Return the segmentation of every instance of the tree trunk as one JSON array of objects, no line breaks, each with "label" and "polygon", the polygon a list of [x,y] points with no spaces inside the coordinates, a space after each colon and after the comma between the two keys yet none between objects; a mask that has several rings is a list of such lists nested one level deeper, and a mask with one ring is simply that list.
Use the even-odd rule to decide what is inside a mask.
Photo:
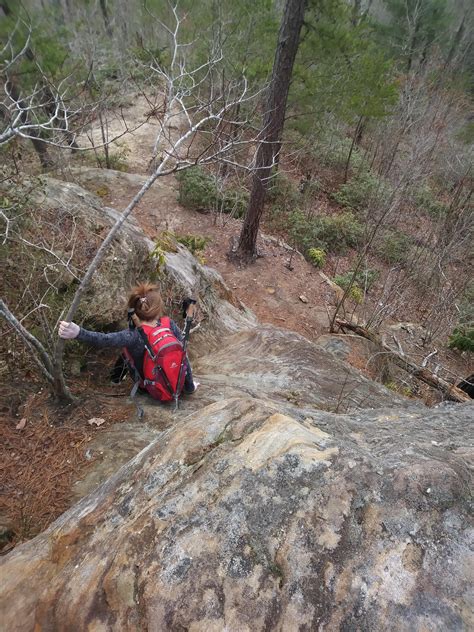
[{"label": "tree trunk", "polygon": [[362,136],[364,116],[362,114],[359,118],[353,137],[349,153],[346,162],[344,176],[344,183],[348,182],[347,181],[350,162],[355,144],[358,144],[360,141]]},{"label": "tree trunk", "polygon": [[285,117],[287,100],[294,63],[299,44],[301,30],[303,23],[307,0],[286,0],[284,11],[282,18],[274,60],[271,84],[266,98],[261,141],[258,149],[250,199],[243,225],[236,254],[239,259],[245,262],[253,260],[256,255],[256,241],[267,190],[273,167],[277,161]]},{"label": "tree trunk", "polygon": [[110,22],[107,5],[107,0],[100,0],[100,6],[104,22],[105,28],[106,31],[108,36],[111,37],[112,35],[112,31],[111,27]]},{"label": "tree trunk", "polygon": [[[41,165],[44,169],[51,167],[52,163],[47,149],[47,145],[44,141],[40,139],[36,130],[32,129],[29,132],[29,136],[40,161]],[[13,81],[9,79],[5,85],[7,91],[13,100],[19,104],[23,111],[21,117],[23,123],[28,123],[28,106],[20,97],[20,93]]]}]

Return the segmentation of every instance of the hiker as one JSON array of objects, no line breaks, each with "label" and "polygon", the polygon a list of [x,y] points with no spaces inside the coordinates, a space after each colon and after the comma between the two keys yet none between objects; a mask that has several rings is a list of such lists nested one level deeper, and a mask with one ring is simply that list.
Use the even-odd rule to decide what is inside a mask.
[{"label": "hiker", "polygon": [[[194,393],[198,385],[193,380],[191,367],[187,355],[183,361],[183,367],[180,372],[181,384],[178,384],[178,371],[183,353],[182,347],[183,337],[175,322],[163,316],[164,306],[158,287],[148,283],[142,283],[132,289],[128,299],[129,328],[115,333],[103,333],[86,330],[75,323],[62,321],[59,324],[59,337],[66,339],[76,339],[96,347],[122,347],[126,363],[136,383],[136,388],[145,389],[156,399],[169,402],[173,397],[171,391],[176,390],[175,399],[181,391],[187,394]],[[168,378],[174,382],[171,388],[167,376],[157,385],[154,380],[157,372],[153,363],[151,370],[148,365],[152,362],[145,345],[153,351],[155,343],[166,338],[164,346],[171,347],[167,352],[170,356],[174,352],[176,361],[172,363],[174,377]],[[150,336],[155,339],[150,348]],[[144,369],[147,374],[151,371],[153,375],[144,376]],[[161,378],[162,370],[158,370]]]}]

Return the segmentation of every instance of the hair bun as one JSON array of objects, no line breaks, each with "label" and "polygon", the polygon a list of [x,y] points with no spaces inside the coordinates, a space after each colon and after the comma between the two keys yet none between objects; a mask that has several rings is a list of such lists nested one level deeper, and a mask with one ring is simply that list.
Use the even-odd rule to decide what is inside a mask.
[{"label": "hair bun", "polygon": [[160,294],[159,289],[156,285],[149,283],[142,283],[134,287],[133,287],[129,296],[128,303],[129,308],[135,309],[135,312],[139,319],[144,320],[150,320],[162,316],[164,312],[164,305]]}]

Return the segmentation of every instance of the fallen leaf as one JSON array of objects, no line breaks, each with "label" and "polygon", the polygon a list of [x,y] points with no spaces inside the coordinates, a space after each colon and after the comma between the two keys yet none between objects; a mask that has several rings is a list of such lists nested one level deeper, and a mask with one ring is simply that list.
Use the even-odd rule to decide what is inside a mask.
[{"label": "fallen leaf", "polygon": [[87,423],[90,425],[95,425],[98,427],[105,423],[105,419],[101,418],[90,418]]},{"label": "fallen leaf", "polygon": [[17,431],[18,430],[21,430],[25,428],[27,421],[27,419],[26,418],[22,418],[18,423],[16,426]]}]

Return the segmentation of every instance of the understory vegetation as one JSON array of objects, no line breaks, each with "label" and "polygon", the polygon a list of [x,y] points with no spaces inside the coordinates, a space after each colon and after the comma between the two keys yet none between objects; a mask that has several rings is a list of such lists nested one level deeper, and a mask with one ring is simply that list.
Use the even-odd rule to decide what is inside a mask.
[{"label": "understory vegetation", "polygon": [[178,201],[185,207],[195,211],[222,213],[231,215],[240,219],[245,212],[248,200],[246,192],[239,188],[222,184],[218,177],[212,175],[200,167],[196,166],[183,171],[178,174],[179,192]]},{"label": "understory vegetation", "polygon": [[[472,299],[473,235],[473,144],[472,107],[474,68],[472,40],[474,13],[471,2],[447,0],[382,0],[378,2],[330,0],[307,3],[289,94],[281,148],[267,184],[263,227],[278,234],[341,287],[349,301],[358,303],[365,318],[375,328],[388,319],[411,319],[427,327],[427,341],[437,338],[457,351],[472,351],[473,315],[465,305]],[[265,0],[224,2],[180,0],[176,6],[155,0],[58,3],[52,0],[16,2],[7,0],[0,5],[0,36],[6,44],[0,61],[4,88],[1,104],[0,141],[3,183],[10,177],[27,178],[42,172],[74,180],[74,168],[83,164],[124,171],[136,170],[129,140],[141,125],[154,125],[146,173],[177,179],[178,202],[189,210],[212,213],[222,223],[247,216],[261,133],[262,100],[269,84],[283,5]],[[85,248],[88,263],[104,236],[98,232],[88,247],[82,242],[81,227],[69,213],[54,221],[46,212],[34,216],[29,200],[16,200],[6,186],[0,202],[2,242],[6,255],[6,296],[20,322],[25,321],[46,348],[65,302],[64,295],[78,287],[88,266],[76,263],[78,250]],[[16,282],[10,277],[12,262],[19,252],[29,272],[19,300],[13,298]],[[176,238],[202,259],[207,242],[190,231]],[[163,267],[165,249],[156,242],[155,267]],[[95,191],[103,199],[113,194],[113,185],[101,184]],[[136,107],[137,120],[126,119],[127,108]],[[344,299],[336,308],[344,313]]]}]

